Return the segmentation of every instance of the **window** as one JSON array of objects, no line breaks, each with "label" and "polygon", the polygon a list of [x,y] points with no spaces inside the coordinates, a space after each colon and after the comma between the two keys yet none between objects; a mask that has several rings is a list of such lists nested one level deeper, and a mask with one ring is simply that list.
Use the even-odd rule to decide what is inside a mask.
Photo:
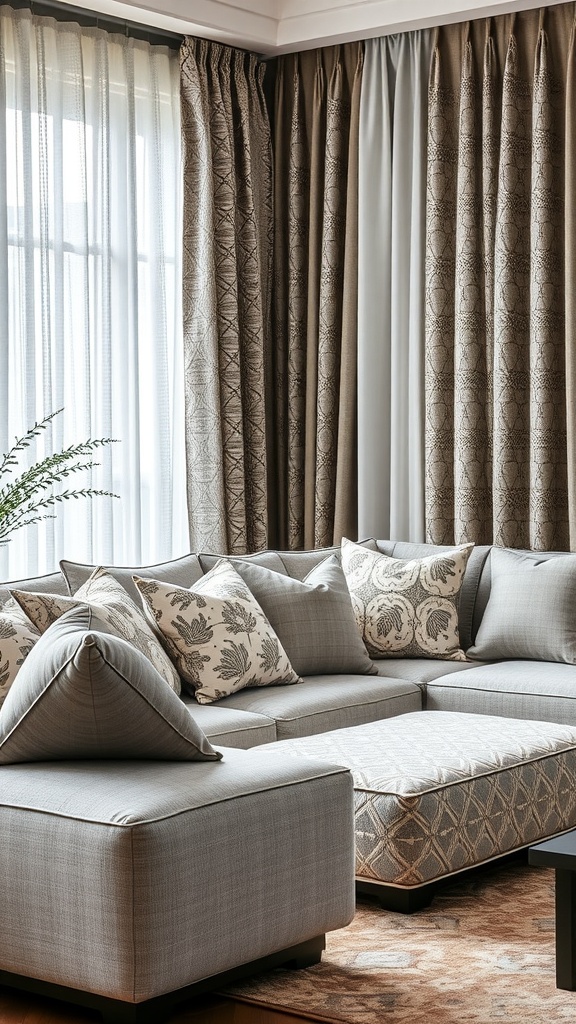
[{"label": "window", "polygon": [[115,491],[121,499],[101,498],[60,504],[55,518],[16,534],[0,552],[0,577],[13,578],[54,569],[59,558],[139,565],[179,555],[188,548],[185,484],[180,256],[181,234],[179,79],[178,56],[166,48],[5,8],[0,13],[0,106],[4,107],[6,131],[0,133],[0,451],[6,450],[17,435],[55,409],[64,408],[30,459],[88,437],[115,437],[119,442],[97,456],[101,466],[69,482]]}]

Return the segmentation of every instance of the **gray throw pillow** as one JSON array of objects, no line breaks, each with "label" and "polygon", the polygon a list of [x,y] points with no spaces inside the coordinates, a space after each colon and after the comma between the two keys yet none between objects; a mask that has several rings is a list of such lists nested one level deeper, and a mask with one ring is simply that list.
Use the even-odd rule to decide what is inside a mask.
[{"label": "gray throw pillow", "polygon": [[65,613],[37,641],[19,672],[0,711],[0,764],[32,761],[98,759],[178,760],[218,760],[222,756],[215,751],[184,705],[145,656],[120,637],[86,605]]},{"label": "gray throw pillow", "polygon": [[466,651],[468,658],[484,660],[526,659],[576,664],[576,555],[554,557],[539,562],[533,557],[506,549],[491,548],[491,586],[489,598],[473,646]]},{"label": "gray throw pillow", "polygon": [[230,558],[236,570],[246,583],[266,615],[282,644],[295,671],[300,675],[329,674],[374,674],[378,671],[370,659],[358,630],[345,577],[337,556],[331,555],[311,570],[302,582],[257,565]]},{"label": "gray throw pillow", "polygon": [[[122,585],[136,604],[140,607],[140,597],[132,577],[136,575],[145,578],[156,579],[183,587],[189,588],[203,576],[203,570],[196,553],[191,553],[173,560],[151,566],[135,567],[102,566],[109,575]],[[88,580],[98,566],[62,560],[59,564],[67,584],[69,593],[73,596]],[[31,587],[23,588],[14,584],[12,589],[37,589]]]}]

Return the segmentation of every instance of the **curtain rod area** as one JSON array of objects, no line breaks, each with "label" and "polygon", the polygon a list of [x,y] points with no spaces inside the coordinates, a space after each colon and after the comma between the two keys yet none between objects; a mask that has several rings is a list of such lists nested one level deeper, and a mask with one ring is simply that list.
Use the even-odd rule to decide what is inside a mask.
[{"label": "curtain rod area", "polygon": [[117,33],[144,40],[150,44],[166,46],[177,51],[185,36],[155,27],[129,21],[55,0],[7,0],[3,0],[14,9],[29,9],[35,15],[42,17],[50,17],[63,21],[73,21],[83,26],[96,27],[108,32]]}]

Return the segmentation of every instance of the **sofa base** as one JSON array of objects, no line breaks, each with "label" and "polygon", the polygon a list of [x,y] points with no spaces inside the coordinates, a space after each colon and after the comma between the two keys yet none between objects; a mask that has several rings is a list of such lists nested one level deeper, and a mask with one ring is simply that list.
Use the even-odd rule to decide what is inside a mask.
[{"label": "sofa base", "polygon": [[104,1024],[160,1024],[177,1004],[216,989],[220,989],[247,976],[281,966],[296,969],[312,966],[320,962],[322,953],[325,948],[325,935],[322,934],[295,946],[282,950],[197,982],[173,992],[136,1004],[126,1002],[5,971],[0,969],[0,985],[75,1004],[100,1012]]},{"label": "sofa base", "polygon": [[356,893],[374,896],[383,909],[402,913],[411,914],[430,905],[439,885],[435,882],[426,884],[412,888],[405,888],[374,882],[356,881]]}]

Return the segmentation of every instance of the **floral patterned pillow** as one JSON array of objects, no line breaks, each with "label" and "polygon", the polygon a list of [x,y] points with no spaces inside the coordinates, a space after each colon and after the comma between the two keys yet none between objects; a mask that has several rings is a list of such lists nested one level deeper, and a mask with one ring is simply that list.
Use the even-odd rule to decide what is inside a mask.
[{"label": "floral patterned pillow", "polygon": [[1,707],[16,676],[25,659],[40,636],[40,633],[25,615],[15,602],[7,602],[0,610],[0,707]]},{"label": "floral patterned pillow", "polygon": [[468,544],[419,559],[403,560],[368,550],[344,538],[342,542],[342,565],[351,597],[357,624],[367,649],[373,658],[394,657],[421,657],[465,661],[467,657],[460,647],[458,621],[458,602],[465,569],[474,544]]},{"label": "floral patterned pillow", "polygon": [[103,621],[120,637],[128,641],[147,658],[175,692],[180,695],[181,685],[179,677],[161,643],[148,624],[142,612],[120,583],[113,578],[104,568],[100,567],[94,571],[90,577],[72,598],[66,596],[27,592],[14,590],[12,594],[33,624],[42,633],[63,614],[72,609],[88,604]]},{"label": "floral patterned pillow", "polygon": [[182,678],[201,704],[211,703],[246,687],[299,683],[301,679],[294,670],[279,639],[247,585],[229,562],[222,560],[189,590],[162,582],[133,577],[142,597],[145,610],[160,631]]}]

